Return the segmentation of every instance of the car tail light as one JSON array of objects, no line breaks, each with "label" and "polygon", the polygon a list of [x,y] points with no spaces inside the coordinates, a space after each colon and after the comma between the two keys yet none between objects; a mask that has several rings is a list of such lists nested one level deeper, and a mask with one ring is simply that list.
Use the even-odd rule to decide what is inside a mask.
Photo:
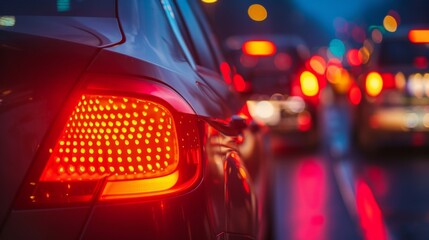
[{"label": "car tail light", "polygon": [[381,76],[383,80],[383,89],[391,89],[396,88],[395,77],[393,74],[389,73],[382,73]]},{"label": "car tail light", "polygon": [[271,56],[275,54],[276,52],[276,47],[274,43],[270,41],[262,40],[254,40],[252,41],[248,41],[243,44],[242,49],[243,53],[253,56]]},{"label": "car tail light", "polygon": [[362,97],[361,92],[358,86],[354,85],[350,88],[349,94],[348,92],[349,101],[354,105],[358,105],[360,102]]},{"label": "car tail light", "polygon": [[383,80],[381,76],[378,72],[371,72],[366,76],[365,88],[368,95],[373,97],[379,95],[381,92],[383,88]]},{"label": "car tail light", "polygon": [[235,73],[233,77],[233,85],[234,89],[238,92],[243,92],[248,91],[250,86],[248,85],[251,83],[246,82],[242,76],[240,74],[236,73]]},{"label": "car tail light", "polygon": [[429,30],[421,29],[415,29],[417,30],[413,30],[409,31],[408,37],[409,39],[412,43],[429,43]]},{"label": "car tail light", "polygon": [[[81,93],[67,114],[66,120],[58,124],[63,126],[57,135],[52,140],[40,155],[44,164],[40,171],[29,177],[20,203],[45,204],[65,204],[91,201],[97,197],[102,200],[131,198],[166,194],[186,189],[200,177],[201,164],[198,121],[187,103],[176,93],[166,87],[147,81],[141,83],[130,81],[130,93],[123,92],[120,88],[126,89],[127,81],[123,80],[121,87],[91,85],[99,89],[88,89]],[[169,102],[173,100],[175,108]],[[106,89],[117,89],[112,91]]]},{"label": "car tail light", "polygon": [[228,85],[232,83],[232,73],[230,65],[226,62],[222,62],[220,65],[220,70],[224,79],[224,80]]},{"label": "car tail light", "polygon": [[396,80],[394,75],[390,73],[386,73],[370,72],[367,76],[365,85],[366,91],[369,96],[376,96],[380,94],[382,90],[387,89],[395,89],[396,87]]},{"label": "car tail light", "polygon": [[300,80],[301,90],[304,95],[308,97],[312,97],[317,95],[319,91],[319,85],[317,77],[312,73],[309,71],[303,71],[300,76]]}]

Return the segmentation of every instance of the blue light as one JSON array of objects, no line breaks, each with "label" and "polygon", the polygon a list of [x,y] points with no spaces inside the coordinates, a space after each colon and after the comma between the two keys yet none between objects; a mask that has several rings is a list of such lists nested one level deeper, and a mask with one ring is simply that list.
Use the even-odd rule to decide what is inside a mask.
[{"label": "blue light", "polygon": [[66,12],[70,10],[70,0],[57,0],[57,11],[60,12]]},{"label": "blue light", "polygon": [[343,42],[341,40],[337,39],[333,39],[329,44],[329,51],[336,57],[342,57],[345,53],[345,46]]}]

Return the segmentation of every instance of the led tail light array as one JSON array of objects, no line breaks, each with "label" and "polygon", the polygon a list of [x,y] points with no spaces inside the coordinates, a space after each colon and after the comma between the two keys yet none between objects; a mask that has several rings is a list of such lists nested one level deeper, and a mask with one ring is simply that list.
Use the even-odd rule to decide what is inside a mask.
[{"label": "led tail light array", "polygon": [[107,96],[84,95],[77,105],[55,147],[40,180],[45,181],[72,180],[88,180],[97,179],[107,176],[111,179],[132,178],[141,178],[167,175],[176,169],[178,161],[176,132],[173,119],[169,110],[157,103],[139,99]]},{"label": "led tail light array", "polygon": [[[119,95],[109,95],[102,92],[100,94],[84,93],[76,103],[66,119],[58,133],[57,137],[53,136],[51,140],[40,156],[42,166],[30,176],[17,203],[17,207],[40,206],[55,206],[59,205],[89,202],[93,199],[105,200],[155,196],[169,194],[187,189],[199,179],[201,172],[201,150],[198,119],[192,114],[179,112],[161,98],[141,94],[139,98]],[[154,88],[163,96],[176,97],[171,90],[147,83],[146,87],[150,93]],[[175,103],[179,109],[186,109],[186,103],[178,97]]]}]

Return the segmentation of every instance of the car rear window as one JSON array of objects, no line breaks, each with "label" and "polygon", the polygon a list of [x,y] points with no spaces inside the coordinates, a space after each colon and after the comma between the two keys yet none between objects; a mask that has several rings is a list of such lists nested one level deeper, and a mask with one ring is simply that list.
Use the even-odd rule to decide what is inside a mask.
[{"label": "car rear window", "polygon": [[115,17],[116,11],[115,0],[0,0],[0,15],[29,15],[52,16],[73,16],[108,17]]},{"label": "car rear window", "polygon": [[429,59],[429,44],[416,44],[404,39],[400,39],[394,40],[387,39],[382,42],[380,51],[379,64],[382,66],[411,65],[416,64],[416,61],[421,61],[423,60],[427,62]]}]

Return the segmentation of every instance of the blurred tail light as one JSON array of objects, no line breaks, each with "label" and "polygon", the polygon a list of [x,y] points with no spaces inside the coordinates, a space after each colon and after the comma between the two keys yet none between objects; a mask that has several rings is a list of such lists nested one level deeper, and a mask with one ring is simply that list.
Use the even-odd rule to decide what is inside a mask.
[{"label": "blurred tail light", "polygon": [[408,37],[411,42],[414,43],[429,43],[429,30],[422,29],[414,30],[409,31]]},{"label": "blurred tail light", "polygon": [[300,76],[300,80],[301,90],[304,95],[308,97],[312,97],[317,95],[319,91],[319,85],[317,77],[312,73],[309,71],[303,71]]},{"label": "blurred tail light", "polygon": [[378,72],[371,72],[367,75],[365,83],[365,88],[368,95],[374,97],[380,94],[383,88],[383,80],[381,76]]},{"label": "blurred tail light", "polygon": [[383,89],[391,89],[396,88],[395,77],[393,74],[389,73],[382,73],[381,76],[383,80]]},{"label": "blurred tail light", "polygon": [[380,94],[382,90],[387,89],[395,89],[397,86],[396,80],[394,75],[390,73],[386,73],[370,72],[367,76],[365,85],[366,91],[368,95],[374,97]]},{"label": "blurred tail light", "polygon": [[[24,202],[38,204],[60,204],[80,202],[87,202],[97,197],[101,200],[159,195],[179,191],[187,188],[196,181],[200,174],[201,162],[197,119],[195,115],[182,113],[175,109],[192,112],[189,106],[181,97],[171,90],[158,84],[148,82],[138,88],[140,93],[121,94],[104,90],[86,90],[74,105],[59,134],[50,145],[47,152],[41,154],[47,161],[41,172],[32,177],[24,197]],[[175,108],[163,99],[157,98],[164,95],[166,100],[175,99]],[[127,81],[121,81],[126,86]]]},{"label": "blurred tail light", "polygon": [[362,97],[361,92],[358,86],[354,85],[350,88],[350,90],[348,95],[350,102],[354,105],[358,105],[360,102]]},{"label": "blurred tail light", "polygon": [[276,52],[276,47],[274,43],[270,41],[262,40],[255,40],[251,41],[248,41],[243,44],[242,49],[243,53],[248,55],[255,56],[271,56],[275,54]]},{"label": "blurred tail light", "polygon": [[249,83],[245,81],[243,77],[240,74],[236,73],[233,77],[233,85],[234,89],[238,92],[244,92],[248,90],[249,88]]},{"label": "blurred tail light", "polygon": [[232,82],[232,73],[230,65],[226,62],[222,62],[220,65],[220,70],[224,79],[224,80],[227,84],[231,84]]}]

